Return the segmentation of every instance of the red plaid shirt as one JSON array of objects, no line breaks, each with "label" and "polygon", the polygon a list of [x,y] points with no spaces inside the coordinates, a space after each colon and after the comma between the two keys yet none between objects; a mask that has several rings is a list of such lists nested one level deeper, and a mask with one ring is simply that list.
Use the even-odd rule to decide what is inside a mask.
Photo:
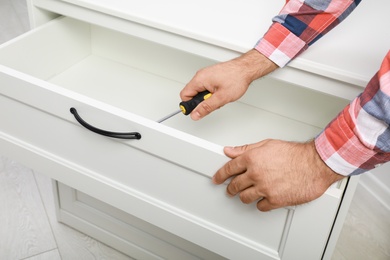
[{"label": "red plaid shirt", "polygon": [[[317,151],[326,164],[335,171],[343,175],[356,175],[376,167],[390,160],[390,52],[388,52],[378,72],[371,80],[363,92],[346,107],[340,113],[315,139]],[[360,2],[360,0],[326,0],[321,2],[314,0],[289,0],[278,15],[273,19],[273,23],[262,39],[254,47],[281,67],[285,65],[348,16]]]}]

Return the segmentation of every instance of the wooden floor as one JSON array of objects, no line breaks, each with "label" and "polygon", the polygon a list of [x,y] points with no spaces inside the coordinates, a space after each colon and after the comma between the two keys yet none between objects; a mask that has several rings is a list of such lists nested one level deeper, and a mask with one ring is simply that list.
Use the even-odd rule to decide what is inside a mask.
[{"label": "wooden floor", "polygon": [[[67,226],[57,222],[55,215],[54,201],[50,179],[0,155],[0,203],[1,207],[0,214],[0,259],[10,260],[29,259],[27,260],[51,259],[131,259],[111,248]],[[389,211],[359,185],[354,198],[332,259],[343,260],[390,259],[390,220]],[[0,0],[0,44],[28,30],[28,21],[25,0]]]}]

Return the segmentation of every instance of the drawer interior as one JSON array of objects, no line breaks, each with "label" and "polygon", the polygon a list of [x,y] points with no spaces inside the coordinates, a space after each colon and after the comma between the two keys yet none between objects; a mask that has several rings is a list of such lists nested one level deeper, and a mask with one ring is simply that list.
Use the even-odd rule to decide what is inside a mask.
[{"label": "drawer interior", "polygon": [[[200,68],[213,64],[214,61],[166,46],[65,17],[62,17],[3,45],[0,49],[0,64],[52,83],[56,85],[155,121],[176,110],[180,101],[179,92]],[[347,104],[346,100],[269,78],[264,78],[253,83],[246,95],[239,101],[225,106],[197,123],[180,114],[164,122],[165,125],[221,145],[237,145],[254,142],[267,138],[276,138],[300,141],[312,138]]]}]

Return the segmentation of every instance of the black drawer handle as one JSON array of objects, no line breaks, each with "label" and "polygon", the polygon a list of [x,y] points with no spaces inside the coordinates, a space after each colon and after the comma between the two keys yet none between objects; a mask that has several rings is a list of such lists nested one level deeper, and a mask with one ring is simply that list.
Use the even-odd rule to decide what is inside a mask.
[{"label": "black drawer handle", "polygon": [[93,126],[84,121],[79,115],[76,109],[72,107],[71,109],[70,107],[70,112],[74,115],[75,119],[83,126],[89,130],[98,134],[114,138],[123,139],[141,139],[141,134],[137,132],[130,132],[126,133],[118,132],[113,132],[100,129]]}]

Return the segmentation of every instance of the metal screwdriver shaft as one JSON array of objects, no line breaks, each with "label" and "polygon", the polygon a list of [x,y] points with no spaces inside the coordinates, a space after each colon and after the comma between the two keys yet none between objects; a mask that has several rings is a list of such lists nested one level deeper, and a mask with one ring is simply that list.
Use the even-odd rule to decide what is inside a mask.
[{"label": "metal screwdriver shaft", "polygon": [[181,111],[182,113],[181,109],[178,110],[162,118],[157,121],[159,123],[161,123],[166,120],[174,116],[175,115],[180,113]]}]

